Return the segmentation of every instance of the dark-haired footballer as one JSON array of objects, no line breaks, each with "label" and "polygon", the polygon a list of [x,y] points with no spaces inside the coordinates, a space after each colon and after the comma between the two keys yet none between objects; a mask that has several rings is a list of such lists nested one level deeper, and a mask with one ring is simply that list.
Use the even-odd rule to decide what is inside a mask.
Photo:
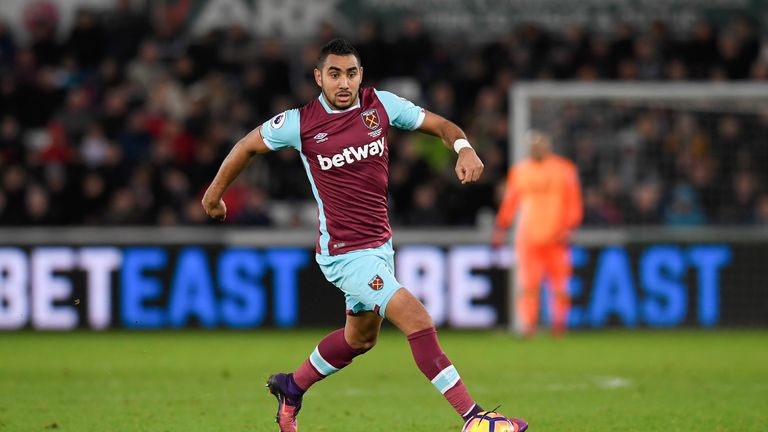
[{"label": "dark-haired footballer", "polygon": [[[343,39],[334,39],[322,48],[313,75],[322,93],[303,107],[280,113],[242,138],[225,159],[202,201],[206,213],[214,219],[223,220],[227,214],[222,195],[255,154],[287,148],[291,148],[299,152],[318,205],[319,233],[316,245],[316,260],[327,279],[345,293],[347,315],[345,326],[322,339],[306,361],[292,373],[276,373],[269,378],[267,387],[278,399],[277,422],[282,432],[295,432],[303,395],[312,385],[350,364],[354,357],[365,353],[375,346],[383,318],[388,319],[407,336],[416,364],[465,421],[483,410],[469,395],[456,369],[440,347],[433,322],[421,302],[399,283],[394,274],[394,255],[387,209],[388,171],[388,151],[387,135],[389,127],[426,132],[439,137],[459,154],[455,170],[462,185],[476,181],[483,171],[483,165],[458,126],[447,120],[389,92],[360,87],[363,75],[360,56],[353,46]],[[515,426],[515,432],[525,431],[528,426],[524,420],[510,419]]]}]

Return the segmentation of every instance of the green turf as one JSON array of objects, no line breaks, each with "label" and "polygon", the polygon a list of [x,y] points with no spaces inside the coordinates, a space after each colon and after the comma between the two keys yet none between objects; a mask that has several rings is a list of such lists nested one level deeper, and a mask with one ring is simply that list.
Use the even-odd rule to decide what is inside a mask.
[{"label": "green turf", "polygon": [[[572,334],[560,341],[543,336],[531,341],[521,341],[499,332],[440,332],[442,345],[457,366],[474,398],[489,408],[502,403],[501,411],[530,420],[532,432],[611,431],[679,431],[683,432],[768,431],[768,333],[764,331],[602,332]],[[250,332],[204,332],[12,333],[0,334],[0,431],[17,431],[274,431],[275,402],[262,386],[270,372],[292,369],[304,360],[324,331],[254,331]],[[377,347],[344,371],[315,386],[307,396],[301,415],[301,431],[430,431],[459,432],[461,424],[451,409],[413,364],[406,340],[392,330],[385,330]]]}]

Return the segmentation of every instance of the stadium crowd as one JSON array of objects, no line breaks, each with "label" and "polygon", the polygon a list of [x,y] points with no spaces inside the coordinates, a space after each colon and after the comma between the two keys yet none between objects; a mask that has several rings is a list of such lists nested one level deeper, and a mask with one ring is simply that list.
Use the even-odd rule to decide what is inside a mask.
[{"label": "stadium crowd", "polygon": [[[235,140],[276,113],[304,103],[319,94],[311,75],[318,47],[338,32],[329,24],[324,25],[313,40],[298,44],[251,36],[246,29],[233,25],[195,38],[177,27],[162,25],[123,3],[108,12],[79,11],[70,34],[57,38],[57,21],[41,17],[27,23],[28,42],[17,37],[0,22],[0,225],[169,225],[210,223],[199,204],[200,196]],[[404,18],[398,31],[386,34],[374,21],[362,22],[349,37],[362,54],[366,85],[390,88],[464,127],[487,167],[481,183],[467,187],[457,184],[452,170],[454,155],[426,135],[394,132],[390,139],[391,209],[395,225],[472,225],[497,207],[506,170],[508,133],[508,87],[519,80],[694,80],[699,81],[768,80],[768,44],[746,18],[736,18],[719,29],[703,20],[683,34],[675,34],[660,20],[643,29],[619,22],[611,33],[597,34],[577,25],[554,31],[532,24],[512,29],[506,36],[477,45],[459,38],[439,39],[428,33],[417,18]],[[649,108],[617,131],[588,111],[565,105],[554,138],[559,149],[577,162],[583,184],[586,225],[647,224],[768,224],[768,182],[763,176],[768,154],[768,110],[754,114],[674,114]],[[283,151],[259,157],[226,196],[230,222],[247,225],[310,226],[317,224],[314,203],[297,152]]]}]

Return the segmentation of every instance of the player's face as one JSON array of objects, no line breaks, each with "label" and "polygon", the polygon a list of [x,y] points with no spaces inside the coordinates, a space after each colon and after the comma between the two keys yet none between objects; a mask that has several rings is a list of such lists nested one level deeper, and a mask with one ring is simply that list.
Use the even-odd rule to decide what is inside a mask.
[{"label": "player's face", "polygon": [[359,88],[362,80],[363,72],[362,68],[359,64],[357,58],[353,55],[339,55],[329,54],[321,70],[315,68],[314,73],[316,82],[321,88],[324,96],[326,100],[333,109],[342,110],[350,107],[357,102]]},{"label": "player's face", "polygon": [[551,153],[551,144],[550,140],[546,135],[540,134],[534,134],[529,138],[528,143],[531,157],[536,160],[540,160],[547,156]]}]

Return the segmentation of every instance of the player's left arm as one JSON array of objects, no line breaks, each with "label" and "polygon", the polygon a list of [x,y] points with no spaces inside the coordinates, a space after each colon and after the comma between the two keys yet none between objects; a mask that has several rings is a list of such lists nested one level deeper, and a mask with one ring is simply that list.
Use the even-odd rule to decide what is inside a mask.
[{"label": "player's left arm", "polygon": [[566,176],[565,189],[565,193],[564,195],[566,199],[565,211],[567,212],[565,220],[568,231],[574,229],[581,223],[583,216],[583,207],[578,170],[575,165],[569,162]]},{"label": "player's left arm", "polygon": [[484,166],[474,149],[470,146],[465,134],[456,124],[434,113],[425,110],[424,120],[419,127],[418,130],[441,138],[444,144],[449,148],[458,152],[458,158],[455,169],[458,179],[464,184],[477,181],[482,173]]}]

